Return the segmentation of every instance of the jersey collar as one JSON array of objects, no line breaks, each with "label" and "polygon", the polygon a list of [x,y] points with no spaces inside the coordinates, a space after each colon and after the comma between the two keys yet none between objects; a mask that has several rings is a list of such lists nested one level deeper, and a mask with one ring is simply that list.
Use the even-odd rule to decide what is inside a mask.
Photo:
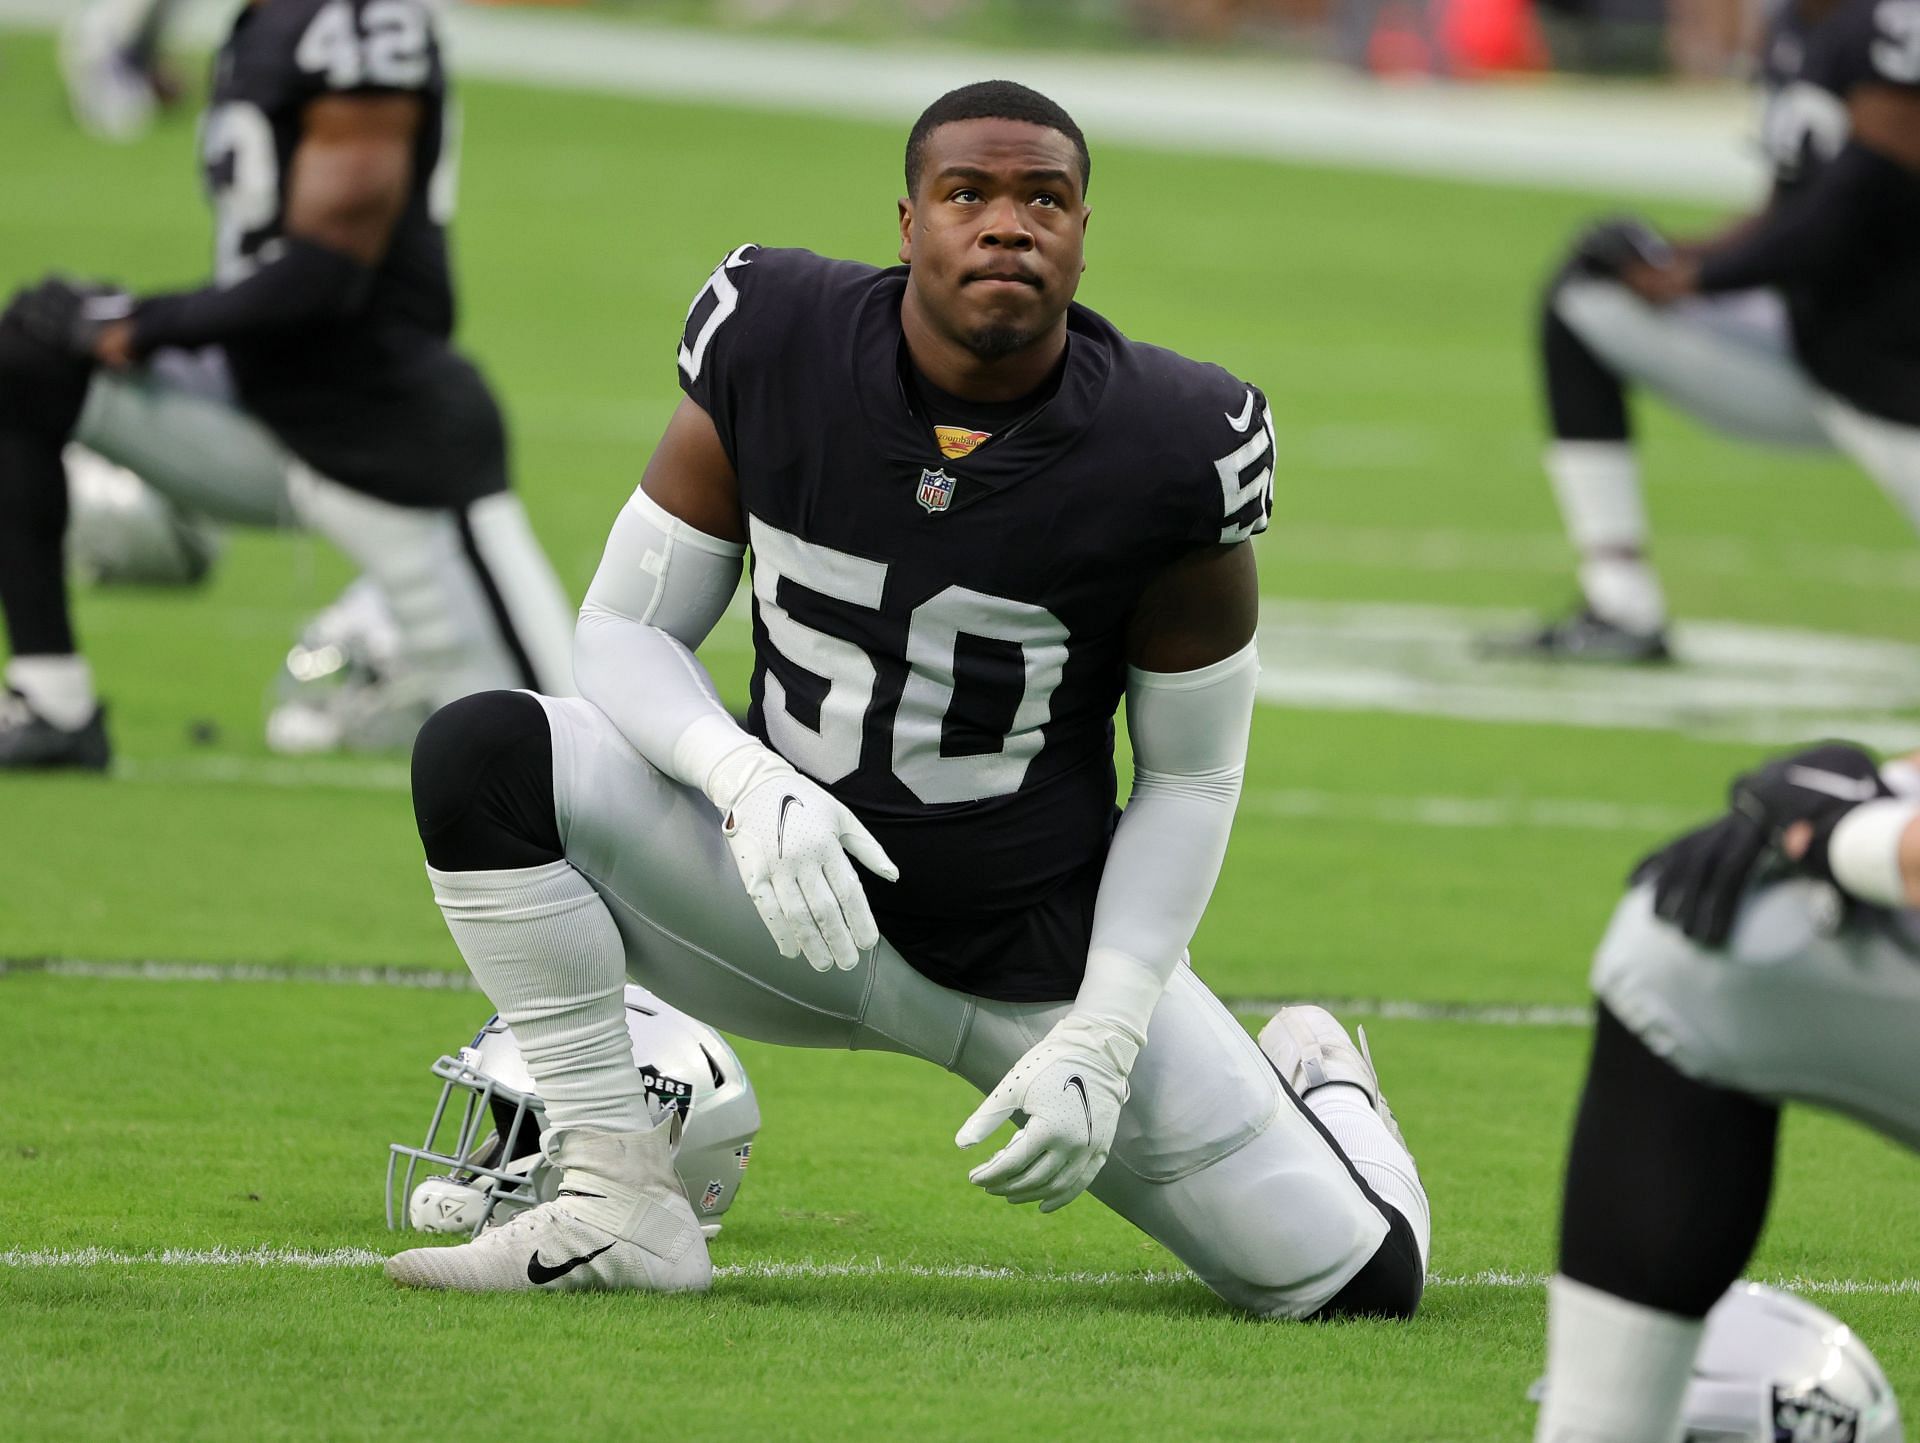
[{"label": "jersey collar", "polygon": [[990,490],[1002,490],[1040,472],[1091,428],[1114,361],[1110,345],[1092,312],[1076,304],[1070,307],[1065,365],[1055,392],[1036,409],[962,459],[947,458],[939,449],[933,430],[934,419],[919,412],[905,378],[906,355],[899,315],[908,268],[899,265],[881,272],[868,293],[856,323],[853,354],[854,388],[884,460],[938,470]]}]

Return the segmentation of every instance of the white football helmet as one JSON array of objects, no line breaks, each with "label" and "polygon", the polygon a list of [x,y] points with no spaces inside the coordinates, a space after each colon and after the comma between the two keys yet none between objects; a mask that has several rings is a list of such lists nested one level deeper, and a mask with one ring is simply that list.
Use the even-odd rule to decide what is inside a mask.
[{"label": "white football helmet", "polygon": [[286,756],[338,751],[390,751],[408,747],[436,704],[423,678],[409,673],[401,658],[401,635],[389,603],[377,584],[364,575],[349,585],[338,598],[305,625],[275,681],[266,728],[268,748]]},{"label": "white football helmet", "polygon": [[1760,1284],[1737,1282],[1711,1310],[1685,1401],[1686,1443],[1905,1443],[1898,1406],[1887,1377],[1867,1347],[1839,1320],[1799,1296]]},{"label": "white football helmet", "polygon": [[[387,1170],[387,1223],[390,1228],[411,1227],[425,1232],[474,1235],[556,1195],[560,1175],[542,1150],[545,1112],[512,1033],[496,1014],[456,1057],[442,1056],[431,1069],[444,1083],[422,1147],[391,1144]],[[681,1123],[674,1164],[703,1230],[711,1238],[739,1193],[760,1122],[757,1098],[737,1055],[719,1033],[633,984],[624,993],[634,1062],[650,1100],[678,1111]],[[415,1182],[424,1163],[430,1172]]]},{"label": "white football helmet", "polygon": [[[1887,1378],[1872,1354],[1843,1322],[1796,1295],[1761,1284],[1738,1281],[1711,1309],[1683,1404],[1684,1443],[1905,1443],[1897,1402]],[[1543,1398],[1548,1380],[1542,1379],[1528,1393],[1535,1402]]]}]

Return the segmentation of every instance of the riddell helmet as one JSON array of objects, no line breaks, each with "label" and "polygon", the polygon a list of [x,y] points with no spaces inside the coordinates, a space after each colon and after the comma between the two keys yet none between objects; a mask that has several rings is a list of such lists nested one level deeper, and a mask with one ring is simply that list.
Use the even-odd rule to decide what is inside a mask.
[{"label": "riddell helmet", "polygon": [[[546,1116],[512,1032],[496,1014],[456,1057],[442,1056],[431,1069],[444,1082],[422,1146],[390,1145],[387,1173],[387,1226],[473,1235],[556,1195],[560,1170],[548,1162],[541,1146]],[[718,1032],[632,984],[624,992],[635,1065],[649,1099],[678,1113],[675,1167],[691,1203],[709,1238],[738,1195],[760,1123],[757,1099],[738,1057]]]},{"label": "riddell helmet", "polygon": [[[1845,1324],[1797,1295],[1756,1283],[1738,1282],[1711,1309],[1683,1404],[1684,1443],[1905,1443],[1898,1407],[1889,1382],[1874,1357]],[[1537,1401],[1544,1395],[1546,1379],[1528,1392]]]},{"label": "riddell helmet", "polygon": [[1798,1296],[1759,1284],[1736,1283],[1711,1311],[1685,1400],[1686,1443],[1905,1443],[1897,1402],[1886,1375],[1868,1349],[1843,1322]]}]

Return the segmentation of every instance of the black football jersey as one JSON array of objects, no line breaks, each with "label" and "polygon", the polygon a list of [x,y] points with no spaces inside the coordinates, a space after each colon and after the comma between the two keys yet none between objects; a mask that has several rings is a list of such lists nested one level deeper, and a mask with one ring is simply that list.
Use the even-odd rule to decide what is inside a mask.
[{"label": "black football jersey", "polygon": [[475,371],[449,348],[455,315],[446,233],[456,194],[457,125],[428,0],[262,0],[241,10],[214,63],[213,85],[201,135],[204,176],[216,217],[215,283],[233,285],[272,258],[283,239],[290,175],[309,103],[328,95],[409,94],[422,100],[409,195],[363,309],[349,317],[228,344],[228,359],[243,400],[310,464],[333,479],[406,504],[440,504],[504,487],[504,437],[497,408]]},{"label": "black football jersey", "polygon": [[[678,354],[682,387],[713,419],[737,475],[750,538],[755,656],[750,727],[772,747],[828,788],[866,823],[901,871],[897,884],[862,876],[884,935],[927,977],[975,995],[1014,1001],[1063,1000],[1078,990],[1115,810],[1114,717],[1124,691],[1126,625],[1145,584],[1180,555],[1261,532],[1270,514],[1275,442],[1265,397],[1222,369],[1131,341],[1090,309],[1072,307],[1065,359],[1052,384],[1023,415],[931,415],[907,356],[898,316],[907,272],[747,245],[729,255],[695,298]],[[950,427],[977,422],[988,437],[956,458]]]},{"label": "black football jersey", "polygon": [[[1902,171],[1862,223],[1866,228],[1848,264],[1819,282],[1787,290],[1796,352],[1819,383],[1872,414],[1920,425],[1920,214],[1920,178]],[[1761,137],[1773,171],[1774,205],[1791,204],[1848,141],[1848,98],[1858,86],[1877,85],[1920,90],[1920,0],[1841,0],[1829,14],[1810,24],[1790,0],[1774,16],[1762,51],[1762,77],[1766,98]]]}]

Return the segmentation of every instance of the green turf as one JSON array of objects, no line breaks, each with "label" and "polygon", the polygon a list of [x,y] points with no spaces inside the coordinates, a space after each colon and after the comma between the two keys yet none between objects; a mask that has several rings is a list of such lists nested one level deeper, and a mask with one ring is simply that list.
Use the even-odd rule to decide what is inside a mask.
[{"label": "green turf", "polygon": [[[1190,1282],[1152,1281],[1171,1261],[1089,1201],[1046,1220],[977,1195],[947,1139],[970,1105],[964,1086],[904,1060],[746,1050],[767,1118],[747,1192],[715,1255],[721,1264],[861,1263],[896,1270],[863,1277],[731,1277],[703,1301],[398,1297],[371,1269],[0,1268],[0,1420],[18,1438],[360,1436],[496,1429],[527,1435],[733,1431],[744,1436],[1523,1438],[1540,1349],[1538,1291],[1444,1283],[1414,1327],[1281,1328],[1241,1323]],[[1112,150],[1098,140],[1087,298],[1133,333],[1223,362],[1266,386],[1279,416],[1282,477],[1275,528],[1261,544],[1264,586],[1273,597],[1538,606],[1563,602],[1572,582],[1536,563],[1557,525],[1541,474],[1527,337],[1535,290],[1572,224],[1621,200]],[[238,536],[204,592],[87,594],[79,611],[131,777],[0,781],[0,956],[459,967],[419,870],[400,765],[325,765],[286,773],[324,786],[216,780],[221,763],[260,763],[264,689],[297,625],[346,579],[339,561],[301,539]],[[675,398],[672,347],[689,296],[724,250],[747,239],[888,260],[900,136],[884,127],[472,86],[459,251],[468,341],[505,393],[526,501],[567,582],[578,591]],[[280,984],[117,983],[0,976],[0,1248],[391,1247],[378,1219],[382,1144],[424,1128],[432,1057],[461,1041],[485,1009],[477,996]],[[1646,831],[1465,829],[1282,818],[1248,807],[1195,956],[1223,993],[1566,1003],[1581,999],[1584,960]],[[1868,485],[1836,461],[1740,450],[1650,413],[1648,478],[1671,595],[1682,613],[1915,638],[1910,535]],[[1434,1193],[1438,1274],[1547,1269],[1559,1162],[1586,1041],[1578,1031],[1381,1021],[1374,1040]],[[1372,797],[1578,798],[1705,809],[1753,748],[1666,735],[1262,710],[1248,788]],[[45,41],[0,31],[6,204],[0,206],[0,287],[54,266],[149,286],[199,276],[208,244],[185,125],[123,150],[87,145],[64,125]],[[1888,1280],[1912,1276],[1913,1161],[1851,1127],[1796,1117],[1760,1274]],[[1911,1296],[1822,1297],[1864,1332],[1908,1397],[1920,1397],[1920,1343]],[[1473,542],[1473,564],[1423,563],[1417,539],[1436,530]],[[1861,560],[1823,584],[1780,579],[1812,552]],[[916,1277],[900,1268],[1015,1267],[1027,1280]],[[735,632],[709,655],[736,698],[746,663]],[[1059,1273],[1122,1273],[1121,1282],[1057,1281]]]}]

